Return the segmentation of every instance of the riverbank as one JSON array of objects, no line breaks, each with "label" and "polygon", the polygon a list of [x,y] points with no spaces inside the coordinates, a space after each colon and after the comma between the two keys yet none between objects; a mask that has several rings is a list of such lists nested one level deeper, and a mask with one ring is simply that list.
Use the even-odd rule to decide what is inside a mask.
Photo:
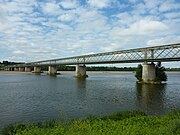
[{"label": "riverbank", "polygon": [[30,72],[24,72],[12,71],[0,71],[0,74],[33,74]]},{"label": "riverbank", "polygon": [[150,116],[149,116],[142,112],[136,111],[132,111],[134,112],[122,112],[101,118],[94,117],[90,117],[86,119],[82,120],[75,120],[67,122],[59,122],[55,121],[33,124],[25,125],[21,124],[17,125],[11,125],[3,129],[1,133],[3,135],[53,135],[57,134],[70,135],[74,134],[81,135],[92,135],[90,134],[97,135],[110,135],[108,134],[115,135],[128,135],[126,134],[133,135],[145,135],[143,134],[150,135],[154,134],[161,135],[171,135],[176,134],[174,135],[180,134],[180,111],[176,111],[172,112],[160,117]]}]

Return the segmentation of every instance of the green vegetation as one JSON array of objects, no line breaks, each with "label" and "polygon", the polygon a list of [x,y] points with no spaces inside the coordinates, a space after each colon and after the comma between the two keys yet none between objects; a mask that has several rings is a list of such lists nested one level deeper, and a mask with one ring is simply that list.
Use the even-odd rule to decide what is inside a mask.
[{"label": "green vegetation", "polygon": [[180,68],[166,68],[166,71],[180,71]]},{"label": "green vegetation", "polygon": [[[137,69],[137,67],[114,67],[100,66],[87,66],[87,69],[85,70],[90,71],[136,71]],[[75,71],[76,67],[75,69],[75,66],[58,66],[58,70],[61,71]],[[167,68],[166,71],[180,71],[180,68]],[[48,69],[48,67],[42,67],[42,71],[43,70],[47,71]]]},{"label": "green vegetation", "polygon": [[59,122],[53,121],[49,122],[41,123],[26,125],[21,124],[17,125],[11,125],[3,129],[1,133],[3,135],[93,135],[147,135],[180,135],[180,111],[175,111],[168,114],[164,116],[159,117],[153,116],[147,116],[145,113],[137,111],[132,111],[134,112],[122,112],[101,118],[94,117],[90,117],[84,120],[74,120],[70,122]]},{"label": "green vegetation", "polygon": [[162,66],[161,67],[161,62],[158,62],[156,66],[156,79],[154,80],[159,81],[167,81],[167,74],[165,73],[166,69]]},{"label": "green vegetation", "polygon": [[135,77],[136,77],[138,81],[142,81],[142,66],[143,65],[139,64],[136,70],[136,72]]},{"label": "green vegetation", "polygon": [[[134,67],[107,67],[103,66],[99,67],[95,66],[88,66],[86,67],[87,69],[85,70],[90,71],[134,71],[137,69]],[[75,71],[75,66],[59,66],[58,69],[60,71]]]}]

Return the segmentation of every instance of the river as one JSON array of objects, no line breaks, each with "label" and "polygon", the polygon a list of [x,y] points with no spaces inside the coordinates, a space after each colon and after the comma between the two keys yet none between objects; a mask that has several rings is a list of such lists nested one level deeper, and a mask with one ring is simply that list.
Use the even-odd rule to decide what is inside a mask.
[{"label": "river", "polygon": [[91,115],[102,116],[121,111],[141,110],[151,115],[161,115],[165,113],[174,109],[180,109],[180,73],[168,73],[168,80],[166,84],[156,85],[136,84],[136,79],[132,73],[120,74],[114,74],[109,73],[105,74],[89,74],[89,77],[85,79],[78,79],[73,77],[73,74],[63,74],[56,77],[53,77],[45,75],[19,74],[0,74],[0,128],[1,128],[9,124],[23,122],[36,122],[49,120],[54,119],[62,120],[78,118],[84,118]]}]

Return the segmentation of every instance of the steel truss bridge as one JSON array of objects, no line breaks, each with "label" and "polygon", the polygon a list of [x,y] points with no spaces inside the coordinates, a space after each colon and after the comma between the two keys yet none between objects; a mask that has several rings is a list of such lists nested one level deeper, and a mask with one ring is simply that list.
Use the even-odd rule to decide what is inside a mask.
[{"label": "steel truss bridge", "polygon": [[180,43],[176,43],[178,44],[173,44],[157,46],[144,48],[133,49],[117,51],[111,52],[101,53],[72,57],[57,59],[53,59],[41,61],[32,62],[23,64],[15,65],[10,66],[12,67],[28,67],[37,66],[64,65],[69,65],[88,64],[101,64],[120,63],[126,63],[153,62],[159,62],[180,61]]}]

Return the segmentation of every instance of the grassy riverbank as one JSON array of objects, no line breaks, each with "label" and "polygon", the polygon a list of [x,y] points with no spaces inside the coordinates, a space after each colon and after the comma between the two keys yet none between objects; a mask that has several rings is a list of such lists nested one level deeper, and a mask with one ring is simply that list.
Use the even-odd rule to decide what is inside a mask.
[{"label": "grassy riverbank", "polygon": [[54,121],[42,123],[33,124],[25,125],[20,124],[18,125],[11,125],[7,127],[2,130],[1,134],[6,135],[62,135],[93,135],[122,135],[145,135],[143,134],[150,135],[180,135],[180,111],[176,111],[172,112],[160,117],[151,116],[147,116],[146,114],[142,112],[135,111],[133,112],[122,112],[108,116],[102,118],[90,117],[84,120],[74,120],[70,122],[58,122]]}]

